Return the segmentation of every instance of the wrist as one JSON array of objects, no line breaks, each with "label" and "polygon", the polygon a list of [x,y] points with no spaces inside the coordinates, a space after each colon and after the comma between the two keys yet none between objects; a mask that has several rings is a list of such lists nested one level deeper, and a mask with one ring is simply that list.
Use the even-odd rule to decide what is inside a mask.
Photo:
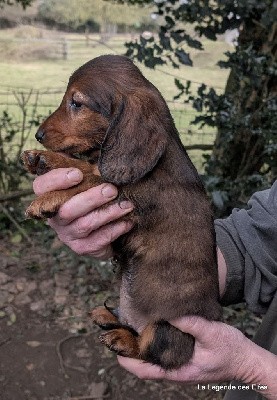
[{"label": "wrist", "polygon": [[276,399],[277,395],[277,356],[262,348],[257,345],[245,337],[245,342],[243,354],[243,361],[240,368],[237,370],[236,379],[250,385],[250,388],[260,393],[268,399]]}]

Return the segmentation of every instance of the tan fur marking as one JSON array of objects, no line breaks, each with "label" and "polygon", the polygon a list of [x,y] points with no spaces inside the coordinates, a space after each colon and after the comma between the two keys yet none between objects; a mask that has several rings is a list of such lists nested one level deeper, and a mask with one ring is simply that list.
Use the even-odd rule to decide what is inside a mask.
[{"label": "tan fur marking", "polygon": [[140,354],[143,354],[149,346],[150,343],[154,340],[155,330],[154,326],[151,324],[150,324],[146,326],[146,327],[142,332],[140,337],[139,338],[139,342]]},{"label": "tan fur marking", "polygon": [[138,342],[137,338],[133,336],[131,332],[123,328],[114,329],[100,335],[99,339],[100,339],[101,343],[105,344],[109,349],[117,353],[126,357],[139,358],[139,349]]}]

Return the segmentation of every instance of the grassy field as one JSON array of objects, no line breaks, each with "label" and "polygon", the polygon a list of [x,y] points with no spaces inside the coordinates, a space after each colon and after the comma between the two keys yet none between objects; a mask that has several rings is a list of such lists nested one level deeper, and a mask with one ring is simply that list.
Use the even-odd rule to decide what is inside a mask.
[{"label": "grassy field", "polygon": [[[13,93],[22,92],[21,97],[28,97],[29,90],[34,90],[28,104],[32,105],[36,91],[41,93],[51,90],[45,95],[40,94],[38,102],[41,114],[48,114],[49,110],[54,109],[60,102],[69,77],[74,70],[87,61],[102,54],[124,54],[124,42],[130,40],[130,36],[118,36],[111,38],[106,44],[101,43],[98,35],[91,35],[88,44],[83,35],[44,30],[26,26],[7,30],[0,31],[0,49],[2,56],[0,62],[0,111],[6,108],[18,117],[18,107],[14,106],[17,102]],[[190,129],[196,131],[195,127],[190,128],[190,122],[194,119],[195,113],[188,105],[185,111],[181,112],[183,106],[171,102],[177,91],[174,82],[174,78],[193,80],[192,89],[196,90],[199,82],[215,87],[220,91],[224,90],[225,83],[228,75],[228,71],[219,69],[216,64],[218,60],[224,58],[224,52],[231,49],[229,45],[221,41],[214,42],[204,41],[203,43],[205,50],[201,52],[194,50],[190,50],[191,55],[194,62],[194,67],[183,66],[179,69],[175,69],[169,66],[164,66],[154,70],[138,65],[144,74],[161,92],[168,102],[177,126],[181,133],[184,144],[199,143],[210,143],[213,139],[213,132],[206,129],[193,135],[185,134]],[[66,60],[62,59],[62,43],[66,39],[68,50],[68,56]],[[194,161],[198,162],[200,153],[193,151],[191,155]]]},{"label": "grassy field", "polygon": [[[68,42],[68,60],[63,60],[57,55],[56,59],[38,59],[28,60],[28,53],[32,53],[34,47],[42,46],[41,42],[30,41],[32,38],[17,37],[15,29],[6,30],[0,31],[0,40],[17,40],[17,42],[10,42],[9,45],[14,47],[14,51],[1,57],[0,66],[1,86],[5,85],[13,87],[36,88],[36,89],[47,88],[64,88],[70,74],[83,63],[97,56],[104,54],[123,54],[125,50],[124,46],[124,42],[130,40],[130,36],[117,36],[112,38],[105,44],[100,44],[98,35],[93,35],[87,47],[84,35],[49,32],[43,31],[42,35],[45,40],[61,40],[66,39]],[[194,61],[194,68],[184,66],[179,70],[168,66],[160,67],[154,71],[139,65],[140,68],[144,74],[153,84],[157,86],[167,100],[171,100],[175,92],[174,83],[174,78],[168,74],[176,75],[182,79],[187,79],[205,83],[211,86],[215,86],[223,89],[228,72],[217,67],[216,62],[223,57],[223,53],[231,47],[222,41],[214,42],[207,41],[203,43],[205,50],[201,52],[194,50],[189,51]],[[20,49],[21,59],[16,59],[16,48]],[[48,42],[49,49],[54,46],[60,51],[55,44]],[[3,46],[5,42],[0,42],[0,46]],[[47,57],[47,49],[45,49],[45,57]]]}]

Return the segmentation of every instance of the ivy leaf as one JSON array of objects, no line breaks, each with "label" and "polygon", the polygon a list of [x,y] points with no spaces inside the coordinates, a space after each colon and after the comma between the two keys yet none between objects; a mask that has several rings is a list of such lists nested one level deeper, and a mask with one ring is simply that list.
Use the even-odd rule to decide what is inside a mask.
[{"label": "ivy leaf", "polygon": [[166,15],[165,20],[169,26],[169,28],[170,28],[175,25],[175,22],[171,17],[167,16]]},{"label": "ivy leaf", "polygon": [[174,82],[177,88],[180,90],[184,91],[185,87],[184,86],[180,81],[180,79],[179,81],[176,77],[174,81]]},{"label": "ivy leaf", "polygon": [[172,49],[170,41],[170,38],[167,36],[162,32],[159,34],[160,42],[161,46],[165,49],[169,50],[173,50]]},{"label": "ivy leaf", "polygon": [[184,40],[184,39],[183,35],[184,31],[177,30],[179,31],[173,31],[171,32],[171,36],[176,43],[179,44]]},{"label": "ivy leaf", "polygon": [[11,237],[11,241],[13,244],[17,244],[21,242],[22,241],[22,237],[20,233],[16,233]]},{"label": "ivy leaf", "polygon": [[175,52],[175,54],[180,62],[185,65],[192,66],[193,64],[191,59],[190,58],[189,54],[187,53],[182,49],[177,49]]},{"label": "ivy leaf", "polygon": [[205,37],[211,40],[216,41],[217,38],[215,33],[214,30],[208,27],[203,28],[201,27],[200,26],[199,29],[197,29],[199,32],[201,37],[201,35],[207,36]]},{"label": "ivy leaf", "polygon": [[215,206],[219,209],[223,209],[225,203],[228,199],[228,196],[226,192],[224,191],[215,190],[210,194],[212,195],[212,199]]},{"label": "ivy leaf", "polygon": [[146,46],[147,42],[147,41],[141,34],[140,36],[140,44],[141,42],[142,46]]}]

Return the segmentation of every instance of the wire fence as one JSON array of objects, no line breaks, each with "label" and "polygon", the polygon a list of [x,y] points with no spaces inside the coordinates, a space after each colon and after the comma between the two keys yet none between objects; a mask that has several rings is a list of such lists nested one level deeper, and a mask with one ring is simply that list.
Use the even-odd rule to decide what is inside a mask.
[{"label": "wire fence", "polygon": [[[19,118],[23,107],[26,108],[29,113],[32,112],[35,106],[38,114],[47,116],[51,112],[55,110],[60,103],[66,89],[61,87],[56,89],[50,88],[32,89],[21,87],[13,87],[0,85],[0,110],[1,114],[5,110],[10,113],[10,114]],[[214,132],[210,132],[201,130],[197,130],[190,125],[197,114],[198,113],[188,105],[180,101],[176,101],[168,100],[167,103],[175,121],[175,123],[181,135],[193,133],[207,135],[212,139],[214,138]]]},{"label": "wire fence", "polygon": [[[50,113],[54,111],[60,103],[64,94],[65,88],[57,88],[29,89],[21,87],[0,86],[0,119],[5,111],[15,121],[20,122],[23,117],[28,120],[32,120],[36,117],[41,120],[47,117]],[[211,131],[198,129],[191,123],[197,114],[195,111],[186,104],[176,101],[167,101],[168,105],[174,119],[175,123],[185,147],[189,150],[190,157],[200,170],[202,169],[203,160],[202,156],[211,150],[211,146],[215,137],[215,132]],[[33,148],[39,146],[34,137],[36,129],[34,126],[31,133],[28,137],[26,147]]]},{"label": "wire fence", "polygon": [[[28,27],[22,27],[17,37],[11,38],[0,38],[0,51],[3,46],[4,54],[9,55],[16,63],[16,58],[28,60],[28,57],[38,60],[46,59],[54,57],[57,60],[68,60],[65,62],[71,62],[78,59],[78,62],[84,58],[94,57],[96,51],[98,55],[108,51],[117,54],[122,54],[124,48],[123,43],[133,38],[130,37],[115,35],[108,41],[103,40],[100,36],[94,35],[81,35],[52,32],[41,29],[35,32],[29,32]],[[23,109],[27,114],[27,118],[33,118],[35,109],[35,114],[43,117],[47,116],[56,109],[62,98],[66,87],[31,89],[24,87],[16,87],[0,85],[0,116],[5,109],[15,120],[21,120]],[[168,100],[167,102],[184,145],[189,149],[191,158],[201,167],[200,163],[203,153],[210,151],[211,146],[214,141],[215,133],[212,129],[206,128],[200,129],[195,125],[190,124],[197,115],[196,111],[192,109],[190,105],[177,101]],[[182,80],[187,79],[176,73],[157,68],[157,72],[167,78],[176,78]],[[192,90],[196,92],[198,88],[202,83],[196,80],[191,80]],[[36,146],[37,144],[34,138],[34,134],[31,132],[28,142],[28,146]],[[218,86],[216,91],[223,91],[222,87]],[[38,36],[35,37],[28,37],[29,34]],[[33,129],[35,134],[35,126]]]}]

